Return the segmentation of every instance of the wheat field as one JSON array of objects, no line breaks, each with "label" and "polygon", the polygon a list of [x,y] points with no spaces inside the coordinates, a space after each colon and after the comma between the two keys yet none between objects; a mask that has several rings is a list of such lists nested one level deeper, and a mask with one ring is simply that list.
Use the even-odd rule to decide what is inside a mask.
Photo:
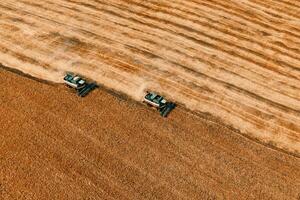
[{"label": "wheat field", "polygon": [[248,136],[295,153],[300,153],[300,2],[293,0],[222,0],[149,0],[145,1],[137,0],[45,0],[41,1],[25,0],[5,0],[0,3],[0,63],[23,71],[37,77],[60,83],[65,71],[77,72],[110,88],[123,92],[138,101],[142,98],[145,90],[155,90],[163,94],[168,98],[196,112],[206,113]]}]

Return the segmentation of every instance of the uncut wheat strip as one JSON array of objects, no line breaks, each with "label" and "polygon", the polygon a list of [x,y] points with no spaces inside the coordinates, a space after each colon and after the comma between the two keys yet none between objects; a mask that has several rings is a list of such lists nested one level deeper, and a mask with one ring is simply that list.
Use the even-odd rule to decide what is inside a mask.
[{"label": "uncut wheat strip", "polygon": [[[74,147],[74,143],[71,143],[70,140],[65,140],[64,137],[66,135],[57,135],[55,136],[51,134],[47,134],[47,133],[51,133],[48,131],[45,133],[46,132],[40,131],[46,134],[43,135],[44,136],[45,136],[60,146],[64,148],[62,149],[68,150],[71,148],[69,147]],[[118,188],[117,186],[112,183],[110,178],[106,177],[103,173],[103,171],[99,170],[99,168],[95,168],[87,167],[89,168],[89,172],[91,172],[98,177],[101,177],[101,179],[103,179],[110,180],[106,182],[114,186],[109,186],[112,188]],[[74,149],[73,148],[72,152],[77,152],[76,156],[78,156],[81,160],[81,161],[91,164],[85,166],[90,166],[95,165],[86,156],[81,153],[79,153]],[[53,117],[60,117],[53,112],[54,111],[50,111],[43,105],[39,104],[35,104],[35,109],[43,110],[46,109],[48,110],[44,112]],[[72,127],[71,130],[76,130],[76,132],[83,132],[83,131],[72,123],[68,123],[68,127]],[[85,182],[83,178],[80,178],[82,174],[75,172],[77,171],[72,171],[71,174],[74,175],[78,175],[79,181]],[[96,188],[97,186],[93,183],[88,186],[85,187],[92,187]],[[61,127],[64,125],[62,124],[58,125],[54,127]],[[35,100],[28,100],[28,98],[26,102],[32,102]],[[102,192],[107,193],[109,192],[103,189]],[[122,193],[123,189],[119,188],[120,193]],[[96,192],[94,193],[99,194],[99,191],[95,190]],[[62,120],[60,121],[65,122],[63,118]],[[50,122],[53,123],[53,121]]]},{"label": "uncut wheat strip", "polygon": [[[80,132],[85,139],[86,137],[93,142],[100,151],[107,157],[113,158],[112,162],[119,165],[122,164],[122,168],[124,167],[129,168],[134,172],[138,172],[140,176],[144,176],[140,178],[142,178],[153,183],[159,183],[159,185],[163,184],[166,189],[174,196],[178,196],[183,198],[183,197],[179,190],[171,186],[170,179],[163,178],[156,175],[155,170],[151,171],[149,168],[145,168],[138,163],[134,162],[127,156],[120,156],[120,153],[112,149],[107,149],[108,144],[104,142],[106,141],[99,140],[95,137],[93,133],[85,133],[83,134]],[[127,193],[131,191],[130,186],[123,184],[109,168],[110,164],[109,163],[105,164],[99,162],[100,160],[96,157],[94,158],[89,158],[90,162],[96,167],[99,167],[99,164],[101,165],[101,170],[107,179],[113,180],[115,186],[121,190]],[[124,137],[124,132],[116,132],[115,135],[122,138]],[[137,142],[136,145],[133,145],[131,140],[128,140],[127,143],[129,146],[137,146]],[[188,194],[183,195],[188,197]],[[97,152],[96,155],[100,154]],[[150,148],[153,149],[155,148]]]},{"label": "uncut wheat strip", "polygon": [[[124,195],[124,193],[120,191],[122,191],[127,190],[123,187],[118,186],[114,183],[119,181],[112,176],[112,174],[107,171],[103,170],[103,167],[101,170],[97,170],[96,174],[93,172],[95,171],[94,169],[100,169],[98,165],[97,165],[93,162],[85,155],[76,151],[78,154],[75,155],[80,156],[80,159],[83,161],[87,161],[90,165],[88,166],[94,166],[92,170],[92,168],[89,167],[91,172],[98,177],[101,177],[105,179],[105,180],[109,180],[108,183],[112,183],[114,185],[110,187],[118,188],[119,192]],[[63,144],[64,147],[68,146],[69,147],[73,147],[74,145],[74,143],[70,142],[71,137],[67,140],[65,140],[61,138],[58,139],[60,139]],[[73,127],[72,130],[76,130],[79,133],[84,136],[86,136],[86,132],[85,131],[83,135],[83,130],[80,129],[80,128],[73,126],[76,125],[72,123],[68,123],[69,126]],[[43,110],[44,105],[42,107],[37,105],[36,108]],[[128,166],[127,163],[126,159],[122,158],[121,160],[126,162],[125,166]],[[61,141],[56,138],[55,138],[51,136],[52,140],[54,138],[56,142],[57,141]],[[102,146],[104,145],[99,145],[99,141],[96,145],[99,147],[100,146],[104,147]],[[116,158],[115,154],[114,153],[113,157]],[[100,172],[101,174],[101,176],[97,176],[99,175]],[[118,160],[119,159],[121,157],[117,157]],[[94,138],[93,141],[94,142],[95,142]],[[150,175],[149,173],[147,176]],[[88,138],[91,139],[93,138]],[[116,181],[111,181],[114,180]]]},{"label": "uncut wheat strip", "polygon": [[[48,134],[46,134],[42,136],[46,136],[49,140],[50,138],[50,141],[55,143],[56,144],[60,144],[61,142],[62,141],[56,138],[55,138]],[[28,119],[30,120],[23,120],[37,128],[38,130],[42,127],[36,126],[36,120],[32,119]],[[25,111],[25,113],[16,112],[16,110],[10,110],[13,114],[14,112],[16,116],[20,116],[25,119],[27,115]],[[55,166],[54,165],[50,165],[51,171],[50,175],[53,172],[57,172],[57,174],[60,170]],[[39,141],[43,141],[42,140],[46,138],[44,138],[40,139],[42,138],[36,135],[36,139]],[[39,160],[42,160],[38,158],[41,158],[42,154],[41,153],[39,153],[37,154],[36,155]],[[46,169],[42,167],[41,164],[43,165],[43,162],[39,162],[38,164],[41,168],[39,169]],[[43,180],[46,180],[45,176],[41,176],[41,179],[43,183]],[[25,157],[29,155],[25,152],[23,152]],[[43,160],[49,164],[49,162],[49,160],[41,159]],[[19,98],[24,99],[22,95],[20,95]],[[39,131],[45,133],[44,129]],[[49,165],[48,166],[47,170],[49,173]],[[7,103],[4,103],[4,106],[6,106]],[[28,100],[27,98],[26,100]]]},{"label": "uncut wheat strip", "polygon": [[[185,150],[191,150],[184,145],[177,146],[179,145],[173,143],[167,135],[163,134],[153,134],[153,136],[150,132],[149,136],[142,133],[137,133],[136,138],[137,136],[137,141],[134,143],[139,143],[139,137],[141,136],[142,138],[146,137],[146,144],[144,139],[142,143],[148,147],[153,145],[153,144],[161,146],[160,153],[164,156],[170,156],[176,158],[177,161],[178,159],[178,163],[174,163],[175,167],[172,169],[177,170],[179,166],[180,167],[190,166],[195,160],[193,160],[187,161],[185,156],[190,156],[190,154],[192,154],[196,156],[198,154],[194,154],[191,151],[185,152]],[[215,179],[212,177],[207,177],[206,173],[202,171],[198,171],[194,173],[192,177],[184,173],[184,170],[182,170],[177,172],[177,174],[180,174],[179,178],[183,181],[187,182],[187,184],[191,184],[192,188],[197,186],[195,185],[199,180],[207,182],[207,180],[212,179],[215,183]],[[174,154],[169,155],[165,155],[165,153],[168,153],[168,149],[163,146],[164,141],[169,141],[167,146],[171,146],[173,150],[174,149],[179,149],[180,151],[181,152],[177,153],[177,157],[172,155]],[[173,180],[173,176],[171,176],[167,179],[169,180]],[[150,170],[157,167],[149,168],[146,169]],[[130,141],[129,145],[134,145]],[[156,170],[154,170],[154,173],[157,174]],[[181,147],[185,147],[182,150]],[[169,172],[167,174],[169,177]],[[157,152],[157,149],[154,151]],[[178,187],[177,185],[174,187]],[[152,147],[151,150],[152,152]],[[188,163],[185,162],[190,162]]]},{"label": "uncut wheat strip", "polygon": [[[160,139],[161,137],[160,135],[155,134],[155,137],[153,140],[152,136],[149,136],[141,133],[137,133],[133,135],[138,139],[139,139],[139,134],[144,137],[147,137],[147,144],[150,142],[149,147],[152,145],[152,141],[166,141],[166,138],[163,137],[165,136],[161,136],[165,139]],[[148,168],[144,169],[141,165],[139,169],[140,169],[144,171],[147,171],[147,174],[157,177],[155,170],[153,168],[153,174],[152,171]],[[133,140],[135,141],[127,140],[129,141],[125,144],[128,144],[128,146],[133,146],[135,147],[137,145],[133,145],[139,143],[139,140]],[[124,138],[124,134],[128,135],[128,138],[132,136],[122,132],[117,132],[116,135],[120,135]],[[88,133],[88,137],[91,137],[92,140],[96,140],[98,141],[93,135]],[[150,148],[153,152],[154,151],[159,154],[158,150],[156,149],[158,148]],[[101,142],[101,146],[107,146],[107,144]],[[202,174],[201,179],[205,180],[210,177],[203,178],[202,176],[205,174]],[[165,150],[163,148],[159,150],[160,152]],[[165,182],[164,185],[166,182],[164,181],[159,181],[161,184],[161,182]],[[118,153],[113,150],[112,151],[114,153]],[[182,160],[181,162],[177,162],[182,164],[183,162]],[[146,143],[144,142],[146,141],[142,140],[143,143]],[[126,124],[124,124],[124,127],[126,127]],[[167,187],[170,184],[166,184]],[[86,108],[83,108],[83,112],[85,109]],[[168,183],[170,180],[171,179],[168,179]],[[88,109],[87,112],[88,113],[89,113]],[[156,138],[157,136],[158,138],[157,140]],[[182,178],[184,177],[179,176]],[[83,135],[86,136],[86,134]],[[183,149],[179,150],[182,151],[182,150]],[[76,101],[75,99],[74,101]],[[175,155],[175,153],[173,154]],[[177,156],[173,156],[175,157]],[[138,164],[137,162],[136,164]],[[168,188],[170,188],[169,186]],[[177,150],[177,147],[176,148]]]}]

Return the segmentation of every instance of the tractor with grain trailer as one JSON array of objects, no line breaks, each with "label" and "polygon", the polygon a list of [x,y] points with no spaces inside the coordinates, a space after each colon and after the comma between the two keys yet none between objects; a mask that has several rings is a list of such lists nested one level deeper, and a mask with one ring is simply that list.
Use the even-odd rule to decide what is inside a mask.
[{"label": "tractor with grain trailer", "polygon": [[159,111],[161,116],[163,117],[167,117],[170,112],[176,107],[176,104],[172,102],[168,102],[165,98],[158,94],[154,92],[147,92],[145,96],[144,97],[143,102],[150,106],[155,108]]},{"label": "tractor with grain trailer", "polygon": [[97,87],[97,84],[95,83],[89,83],[83,78],[79,75],[68,72],[64,77],[64,83],[70,87],[70,88],[74,88],[76,91],[78,96],[82,97],[86,96],[86,95]]}]

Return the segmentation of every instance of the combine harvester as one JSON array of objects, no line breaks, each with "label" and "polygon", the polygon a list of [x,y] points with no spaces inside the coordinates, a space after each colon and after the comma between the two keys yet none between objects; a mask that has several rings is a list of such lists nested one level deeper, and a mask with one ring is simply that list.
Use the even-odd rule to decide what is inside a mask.
[{"label": "combine harvester", "polygon": [[76,75],[72,73],[67,73],[64,78],[64,82],[70,87],[76,89],[78,96],[83,97],[85,96],[91,91],[97,87],[97,84],[93,83],[87,83],[83,78],[78,75]]},{"label": "combine harvester", "polygon": [[163,117],[167,117],[167,116],[176,106],[176,104],[175,103],[166,101],[163,97],[159,95],[154,92],[147,92],[143,100],[143,102],[150,106],[154,107],[155,108],[159,111],[161,116]]},{"label": "combine harvester", "polygon": [[[159,95],[154,92],[147,92],[147,93],[144,98],[143,102],[150,106],[155,108],[159,111],[161,116],[163,117],[167,117],[170,112],[176,107],[176,104],[172,102],[169,102]],[[87,83],[85,79],[84,80],[81,76],[71,73],[67,73],[64,78],[64,80],[65,84],[72,88],[74,88],[77,92],[78,96],[83,97],[85,96],[91,91],[97,87],[97,84],[93,83]]]}]

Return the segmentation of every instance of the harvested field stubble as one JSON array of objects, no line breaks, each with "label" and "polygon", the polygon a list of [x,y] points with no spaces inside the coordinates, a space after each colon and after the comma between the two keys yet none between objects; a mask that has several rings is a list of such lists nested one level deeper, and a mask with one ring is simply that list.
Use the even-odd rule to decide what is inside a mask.
[{"label": "harvested field stubble", "polygon": [[145,89],[154,89],[183,104],[192,110],[211,114],[231,126],[245,134],[288,151],[299,153],[300,149],[300,66],[299,58],[300,52],[300,26],[299,21],[300,6],[299,1],[283,0],[279,1],[269,0],[260,1],[252,0],[243,1],[237,0],[195,0],[191,1],[183,0],[102,0],[96,1],[68,0],[46,0],[42,1],[24,0],[6,0],[0,2],[0,63],[14,67],[40,78],[60,82],[64,71],[78,72],[99,82],[110,88],[121,91],[139,101]]},{"label": "harvested field stubble", "polygon": [[67,88],[35,81],[0,69],[0,78],[1,82],[0,99],[0,200],[19,199],[73,199],[152,199],[290,199],[298,199],[300,192],[300,159],[293,156],[271,149],[247,139],[224,127],[206,121],[180,108],[176,109],[167,119],[160,118],[157,113],[133,101],[125,101],[102,90],[95,90],[85,98],[79,98]]}]

